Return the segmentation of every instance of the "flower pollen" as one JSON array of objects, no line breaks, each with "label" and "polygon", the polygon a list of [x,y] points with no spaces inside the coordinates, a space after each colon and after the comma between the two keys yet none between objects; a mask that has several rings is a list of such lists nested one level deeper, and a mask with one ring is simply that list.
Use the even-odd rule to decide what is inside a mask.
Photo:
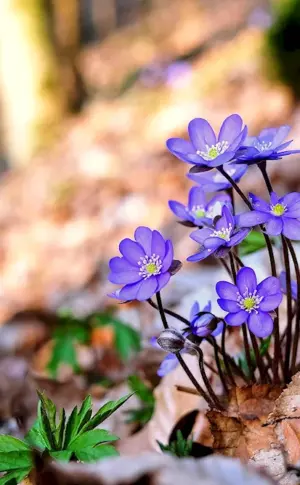
[{"label": "flower pollen", "polygon": [[232,224],[229,224],[228,228],[222,227],[221,230],[215,230],[211,235],[210,233],[210,237],[217,237],[225,240],[226,241],[230,241],[230,238],[232,230]]},{"label": "flower pollen", "polygon": [[157,275],[161,273],[162,263],[162,262],[159,256],[154,253],[153,253],[151,257],[150,257],[146,255],[140,258],[140,261],[137,262],[140,267],[139,275],[143,277],[145,279],[147,279],[152,276]]},{"label": "flower pollen", "polygon": [[267,142],[265,141],[258,142],[257,140],[254,145],[255,148],[260,151],[264,151],[268,150],[271,146],[272,145],[272,141]]},{"label": "flower pollen", "polygon": [[226,141],[221,141],[212,146],[206,145],[206,152],[204,151],[197,150],[197,155],[201,156],[203,159],[208,160],[212,160],[216,158],[227,150],[230,144]]},{"label": "flower pollen", "polygon": [[195,206],[193,206],[190,212],[193,216],[197,218],[201,218],[206,216],[206,212],[204,207],[199,205]]},{"label": "flower pollen", "polygon": [[243,295],[237,294],[237,300],[238,304],[242,310],[244,310],[250,314],[253,310],[255,313],[259,313],[258,312],[259,305],[263,298],[264,297],[258,295],[256,290],[252,293],[247,290]]},{"label": "flower pollen", "polygon": [[278,203],[272,206],[271,207],[271,211],[273,215],[277,216],[281,216],[285,213],[287,208],[284,204]]}]

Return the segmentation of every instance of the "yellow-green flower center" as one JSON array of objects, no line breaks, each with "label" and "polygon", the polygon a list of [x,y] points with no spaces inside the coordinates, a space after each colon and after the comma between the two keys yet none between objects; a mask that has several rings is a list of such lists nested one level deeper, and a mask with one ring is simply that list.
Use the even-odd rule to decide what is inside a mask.
[{"label": "yellow-green flower center", "polygon": [[142,278],[147,279],[154,275],[157,275],[161,273],[162,265],[162,261],[158,254],[153,253],[151,256],[146,255],[141,257],[139,261],[138,262],[139,270],[139,274]]},{"label": "yellow-green flower center", "polygon": [[207,160],[212,160],[216,158],[227,150],[230,144],[226,141],[220,141],[222,142],[218,142],[214,145],[208,146],[210,145],[206,145],[206,151],[199,150],[198,149],[196,153],[204,159]]},{"label": "yellow-green flower center", "polygon": [[157,265],[154,263],[150,263],[148,264],[147,264],[145,268],[148,273],[151,274],[155,274],[157,270]]},{"label": "yellow-green flower center", "polygon": [[211,147],[208,151],[208,157],[211,159],[213,159],[217,157],[219,153],[218,152],[217,148],[213,147]]},{"label": "yellow-green flower center", "polygon": [[254,308],[256,304],[256,298],[252,297],[248,297],[244,299],[243,303],[244,307],[246,310],[250,310]]},{"label": "yellow-green flower center", "polygon": [[272,206],[271,211],[272,209],[272,213],[276,216],[281,216],[285,213],[286,209],[286,208],[283,204],[279,203],[275,204],[277,205]]},{"label": "yellow-green flower center", "polygon": [[194,212],[194,216],[198,218],[206,217],[205,216],[206,214],[204,210],[203,209],[199,209],[195,211]]}]

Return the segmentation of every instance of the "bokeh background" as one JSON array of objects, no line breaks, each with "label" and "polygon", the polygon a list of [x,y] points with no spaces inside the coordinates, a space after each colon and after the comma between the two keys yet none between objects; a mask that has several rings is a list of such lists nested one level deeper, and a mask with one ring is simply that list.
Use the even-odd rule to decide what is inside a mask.
[{"label": "bokeh background", "polygon": [[[41,346],[37,368],[45,369],[49,355],[49,317],[63,307],[80,316],[115,305],[117,313],[136,326],[151,319],[145,310],[138,314],[135,304],[121,307],[106,297],[112,286],[106,282],[108,258],[116,254],[119,239],[132,235],[136,225],[147,225],[161,230],[174,241],[177,258],[184,260],[195,251],[195,243],[188,238],[189,229],[177,224],[167,205],[169,198],[185,202],[191,182],[186,178],[187,166],[170,155],[164,146],[169,136],[186,136],[187,123],[194,117],[206,117],[216,129],[225,117],[234,112],[241,114],[253,135],[264,127],[290,123],[295,147],[300,147],[300,0],[0,0],[0,119],[1,123],[0,234],[0,353],[29,353]],[[184,270],[165,291],[168,303],[175,306],[193,287],[206,299],[207,285],[214,270],[213,261],[199,265],[186,264]],[[277,190],[300,190],[299,156],[282,161],[269,166],[272,178]],[[264,188],[257,171],[254,167],[242,181],[242,188],[263,193]],[[106,337],[97,335],[96,343],[102,345]]]}]

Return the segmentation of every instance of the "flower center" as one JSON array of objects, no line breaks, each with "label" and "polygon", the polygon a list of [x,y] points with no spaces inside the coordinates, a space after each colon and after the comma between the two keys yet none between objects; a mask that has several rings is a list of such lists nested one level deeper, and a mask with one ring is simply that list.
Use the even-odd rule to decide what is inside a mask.
[{"label": "flower center", "polygon": [[[220,183],[227,182],[227,180],[223,175],[218,172],[213,176],[213,181],[216,183]],[[231,177],[235,174],[236,170],[237,169],[230,169],[225,172]]]},{"label": "flower center", "polygon": [[250,313],[254,310],[258,314],[257,310],[259,307],[260,302],[262,301],[263,297],[258,295],[256,290],[255,289],[253,293],[247,291],[242,295],[241,296],[238,292],[237,299],[238,305],[239,305],[241,309],[246,311],[246,312]]},{"label": "flower center", "polygon": [[221,230],[216,230],[209,236],[212,237],[217,237],[225,240],[226,241],[230,241],[230,238],[232,230],[232,224],[229,224],[228,228],[226,228],[222,227]]},{"label": "flower center", "polygon": [[191,215],[197,218],[201,218],[206,216],[206,212],[203,206],[197,205],[198,206],[193,206],[190,212],[191,212]]},{"label": "flower center", "polygon": [[254,145],[255,148],[260,151],[265,151],[269,149],[271,147],[272,143],[273,142],[260,141],[262,142],[255,142]]},{"label": "flower center", "polygon": [[230,144],[226,141],[221,141],[212,146],[206,145],[206,151],[202,151],[198,150],[195,152],[200,156],[206,160],[212,160],[216,158],[227,150]]},{"label": "flower center", "polygon": [[285,212],[287,208],[286,207],[284,204],[277,203],[276,205],[271,206],[271,212],[276,216],[282,216]]},{"label": "flower center", "polygon": [[137,262],[140,267],[139,275],[146,279],[154,275],[157,275],[161,273],[162,263],[162,262],[159,256],[154,253],[153,253],[151,257],[150,257],[146,255],[140,258],[140,261]]}]

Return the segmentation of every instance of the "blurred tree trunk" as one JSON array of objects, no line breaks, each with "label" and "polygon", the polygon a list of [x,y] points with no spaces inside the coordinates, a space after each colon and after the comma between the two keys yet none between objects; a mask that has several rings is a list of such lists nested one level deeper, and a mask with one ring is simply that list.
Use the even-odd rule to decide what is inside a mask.
[{"label": "blurred tree trunk", "polygon": [[58,62],[55,53],[51,38],[46,9],[44,0],[0,0],[0,74],[1,114],[3,118],[3,134],[6,151],[9,161],[13,166],[26,165],[36,153],[50,145],[57,134],[65,109],[65,105],[61,86]]}]

